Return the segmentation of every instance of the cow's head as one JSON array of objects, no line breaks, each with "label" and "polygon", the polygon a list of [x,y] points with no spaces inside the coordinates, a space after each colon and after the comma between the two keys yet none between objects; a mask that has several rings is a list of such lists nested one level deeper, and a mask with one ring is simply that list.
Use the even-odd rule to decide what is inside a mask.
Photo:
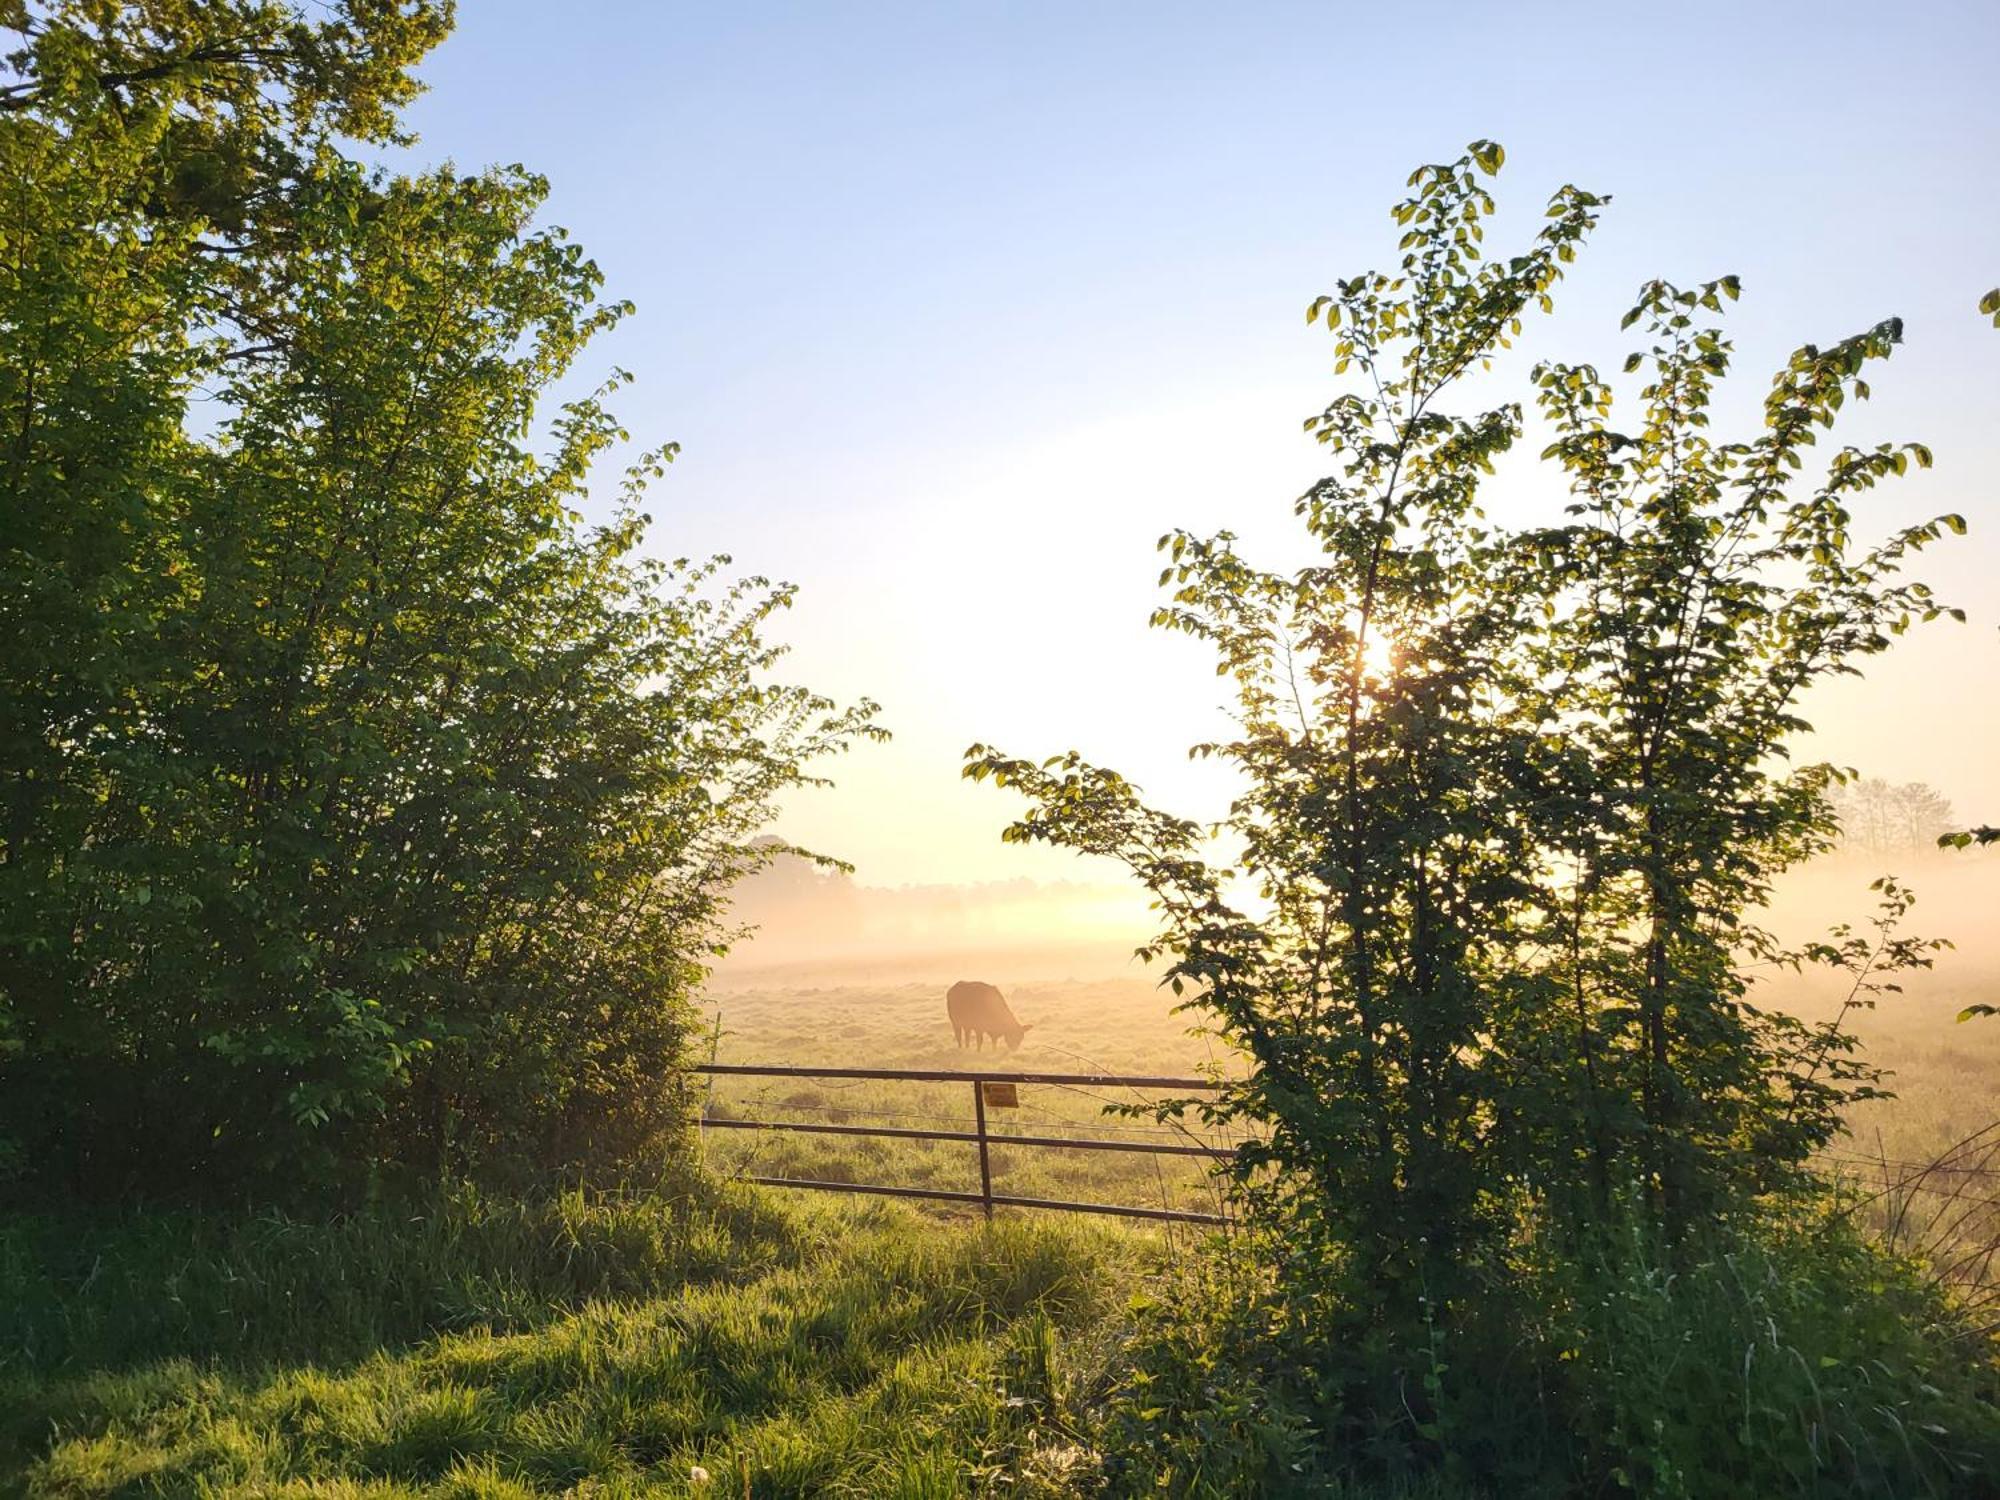
[{"label": "cow's head", "polygon": [[1035,1023],[1027,1023],[1014,1026],[1002,1034],[1011,1050],[1018,1050],[1027,1031],[1031,1029]]}]

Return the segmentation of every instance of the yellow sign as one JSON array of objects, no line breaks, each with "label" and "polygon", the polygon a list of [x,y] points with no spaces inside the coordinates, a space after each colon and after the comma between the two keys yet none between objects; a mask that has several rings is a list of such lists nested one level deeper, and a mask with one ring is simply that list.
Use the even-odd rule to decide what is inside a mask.
[{"label": "yellow sign", "polygon": [[1006,1108],[1019,1108],[1017,1086],[1011,1082],[981,1082],[981,1090],[984,1103],[989,1107]]}]

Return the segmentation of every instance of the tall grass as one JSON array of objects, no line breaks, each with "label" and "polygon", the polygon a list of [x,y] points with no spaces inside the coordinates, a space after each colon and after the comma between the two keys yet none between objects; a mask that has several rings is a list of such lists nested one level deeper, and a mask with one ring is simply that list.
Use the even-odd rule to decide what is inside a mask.
[{"label": "tall grass", "polygon": [[1763,1500],[1770,1496],[1986,1498],[2000,1494],[2000,1366],[1992,1340],[1920,1267],[1869,1241],[1836,1196],[1772,1205],[1767,1215],[1665,1246],[1634,1222],[1584,1241],[1560,1240],[1527,1221],[1511,1265],[1496,1267],[1482,1297],[1432,1310],[1414,1336],[1391,1334],[1348,1297],[1337,1267],[1299,1266],[1274,1278],[1281,1254],[1190,1267],[1174,1291],[1146,1302],[1109,1401],[1104,1446],[1121,1493],[1285,1493],[1293,1487],[1429,1479],[1499,1496],[1640,1495],[1665,1500]]},{"label": "tall grass", "polygon": [[813,1222],[752,1194],[568,1193],[509,1199],[457,1184],[425,1198],[317,1220],[283,1214],[152,1210],[121,1215],[15,1214],[0,1219],[0,1379],[26,1372],[127,1364],[160,1358],[337,1362],[447,1330],[475,1327],[516,1330],[589,1300],[645,1295],[666,1286],[755,1278],[775,1261],[809,1253]]},{"label": "tall grass", "polygon": [[1080,1435],[1068,1369],[1122,1299],[1148,1241],[1116,1230],[1046,1221],[967,1230],[890,1205],[787,1205],[747,1191],[688,1198],[570,1195],[510,1204],[460,1189],[419,1210],[377,1210],[321,1225],[273,1217],[171,1216],[97,1224],[68,1239],[54,1220],[12,1221],[0,1230],[0,1307],[9,1362],[0,1380],[0,1493],[46,1497],[306,1494],[520,1496],[595,1486],[606,1493],[792,1496],[955,1495],[998,1486],[1020,1495],[1077,1493],[1098,1460]]},{"label": "tall grass", "polygon": [[[1996,1494],[1982,1470],[2000,1471],[1989,1338],[1948,1306],[1970,1283],[1914,1259],[1930,1244],[1990,1245],[1990,1213],[1966,1190],[1981,1137],[1917,1179],[1673,1258],[1634,1236],[1556,1255],[1532,1236],[1488,1307],[1442,1319],[1424,1347],[1384,1348],[1364,1329],[1287,1310],[1241,1238],[1186,1255],[1197,1234],[1005,1212],[990,1230],[972,1214],[715,1185],[506,1198],[461,1186],[320,1221],[268,1213],[0,1214],[0,1496],[522,1497],[572,1492],[612,1496],[1308,1495],[1436,1500],[1509,1495]],[[953,1065],[938,994],[912,986],[893,992],[756,993],[733,1006],[723,1056],[756,1061]],[[1201,1062],[1203,1046],[1136,987],[1048,986],[1022,996],[1048,1040],[1000,1065],[1178,1073]],[[970,1148],[712,1134],[710,1166],[967,1186],[977,1178]],[[1005,1152],[998,1182],[1013,1189],[1146,1202],[1199,1190],[1197,1171],[1174,1180],[1143,1159]],[[719,1106],[762,1117],[873,1119],[872,1110],[965,1110],[965,1095],[759,1080],[716,1089]],[[1101,1129],[1096,1099],[1023,1090],[1023,1119],[1000,1115],[994,1128]],[[1364,1429],[1341,1394],[1366,1381],[1412,1393],[1407,1417]],[[1911,1100],[1932,1098],[1914,1066],[1903,1080]],[[1914,1253],[1883,1255],[1860,1230]]]}]

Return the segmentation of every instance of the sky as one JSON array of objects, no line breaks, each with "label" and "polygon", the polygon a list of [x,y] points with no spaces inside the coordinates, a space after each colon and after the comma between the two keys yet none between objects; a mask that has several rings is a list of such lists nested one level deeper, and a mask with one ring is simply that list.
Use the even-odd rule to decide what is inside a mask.
[{"label": "sky", "polygon": [[[2000,819],[2000,334],[1974,308],[2000,277],[2000,3],[1255,5],[543,3],[461,0],[458,30],[424,66],[410,163],[523,163],[552,180],[547,220],[568,227],[638,312],[586,357],[590,384],[616,364],[638,378],[616,404],[638,445],[678,440],[683,454],[652,499],[652,548],[670,557],[716,551],[802,591],[777,633],[793,647],[787,674],[842,699],[876,698],[895,739],[829,766],[837,785],[789,800],[779,831],[851,862],[870,885],[1105,878],[1063,852],[1001,845],[1011,795],[959,780],[960,753],[974,740],[1037,756],[1073,747],[1127,773],[1163,805],[1201,817],[1218,812],[1228,784],[1184,752],[1220,726],[1221,685],[1195,644],[1148,630],[1162,531],[1235,529],[1254,558],[1296,560],[1291,502],[1324,468],[1300,423],[1338,393],[1328,340],[1302,310],[1339,277],[1394,263],[1389,215],[1410,169],[1488,137],[1507,147],[1492,248],[1532,235],[1548,193],[1567,180],[1614,197],[1590,246],[1495,385],[1526,399],[1525,370],[1545,356],[1616,366],[1631,344],[1616,325],[1642,281],[1743,277],[1728,414],[1753,421],[1770,373],[1799,342],[1826,343],[1896,314],[1907,339],[1841,437],[1928,442],[1938,467],[1867,501],[1863,531],[1950,509],[1967,514],[1971,536],[1928,556],[1922,575],[1973,615],[1969,626],[1934,625],[1807,702],[1817,757],[1941,788],[1969,818]],[[1555,476],[1526,462],[1503,470],[1488,506],[1504,522],[1548,519],[1563,503]]]}]

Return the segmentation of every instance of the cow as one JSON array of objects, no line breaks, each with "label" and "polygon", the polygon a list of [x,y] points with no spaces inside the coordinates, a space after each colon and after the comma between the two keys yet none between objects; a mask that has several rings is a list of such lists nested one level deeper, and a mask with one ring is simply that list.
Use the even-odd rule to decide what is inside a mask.
[{"label": "cow", "polygon": [[1018,1049],[1029,1026],[1019,1022],[996,987],[980,981],[961,981],[952,985],[946,994],[947,1008],[957,1045],[962,1049],[969,1039],[977,1047],[982,1047],[986,1036],[993,1036],[997,1047],[1003,1039],[1011,1049]]}]

